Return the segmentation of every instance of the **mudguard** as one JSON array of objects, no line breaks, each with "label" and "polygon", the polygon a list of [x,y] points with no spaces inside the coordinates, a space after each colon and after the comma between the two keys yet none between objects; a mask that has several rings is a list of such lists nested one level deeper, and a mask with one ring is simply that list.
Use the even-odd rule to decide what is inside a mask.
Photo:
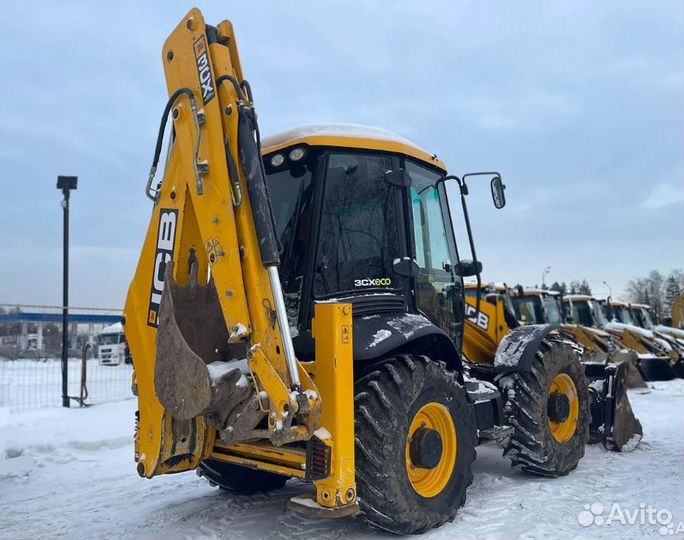
[{"label": "mudguard", "polygon": [[449,369],[460,372],[462,367],[459,353],[449,336],[426,317],[420,314],[404,313],[385,313],[355,318],[353,327],[354,335],[354,358],[355,362],[371,361],[375,359],[386,357],[397,352],[413,352],[417,354],[423,354],[427,351],[431,352],[430,357],[444,361]]},{"label": "mudguard", "polygon": [[494,360],[494,366],[496,374],[505,374],[516,371],[526,371],[530,369],[536,352],[544,339],[553,331],[558,329],[559,325],[545,324],[519,326],[514,329],[499,343]]}]

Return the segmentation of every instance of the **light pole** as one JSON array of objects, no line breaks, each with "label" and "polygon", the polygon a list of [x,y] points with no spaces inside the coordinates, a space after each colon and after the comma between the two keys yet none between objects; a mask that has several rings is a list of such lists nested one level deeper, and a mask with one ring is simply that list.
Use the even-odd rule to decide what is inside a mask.
[{"label": "light pole", "polygon": [[612,297],[612,289],[609,284],[605,281],[602,281],[602,282],[609,290],[609,297],[613,298]]},{"label": "light pole", "polygon": [[57,183],[57,189],[61,190],[63,194],[63,199],[62,203],[63,211],[63,290],[62,313],[62,404],[65,408],[70,406],[68,393],[68,293],[69,233],[69,209],[70,191],[77,188],[77,176],[58,176]]},{"label": "light pole", "polygon": [[547,266],[543,272],[542,275],[541,285],[542,289],[544,288],[545,280],[545,276],[550,272],[551,268],[550,266]]}]

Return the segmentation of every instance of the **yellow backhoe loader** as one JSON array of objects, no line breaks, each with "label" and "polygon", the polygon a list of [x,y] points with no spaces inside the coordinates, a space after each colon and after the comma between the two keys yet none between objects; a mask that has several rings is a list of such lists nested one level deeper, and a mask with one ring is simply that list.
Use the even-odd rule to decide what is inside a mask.
[{"label": "yellow backhoe loader", "polygon": [[[501,340],[502,353],[483,372],[484,381],[467,378],[461,353],[464,322],[463,276],[480,276],[466,207],[467,180],[488,177],[496,208],[505,205],[504,186],[498,172],[454,177],[434,155],[387,131],[353,126],[309,126],[260,140],[251,86],[246,82],[231,22],[207,25],[198,9],[191,10],[163,44],[162,57],[168,92],[145,194],[152,200],[152,216],[125,305],[125,331],[134,363],[134,390],[138,397],[135,450],[138,474],[145,478],[195,469],[223,489],[242,493],[275,489],[293,477],[313,485],[289,501],[292,509],[310,516],[339,517],[362,513],[370,524],[397,533],[418,533],[453,519],[471,482],[476,445],[509,436],[509,456],[526,471],[547,476],[564,475],[576,467],[589,434],[590,412],[587,385],[574,348],[549,336],[546,329],[520,332],[529,339]],[[473,260],[458,260],[446,188],[458,189]],[[156,180],[168,117],[172,124],[162,180]],[[531,400],[521,400],[530,384],[542,384]]]},{"label": "yellow backhoe loader", "polygon": [[585,326],[603,329],[620,341],[622,346],[637,353],[637,367],[645,381],[662,380],[670,380],[675,376],[671,366],[678,360],[678,354],[661,341],[656,340],[651,332],[639,328],[614,321],[613,315],[605,305],[605,301],[600,302],[590,295],[565,295],[562,300],[567,320]]},{"label": "yellow backhoe loader", "polygon": [[[643,435],[642,426],[633,414],[626,390],[629,378],[628,364],[593,360],[583,357],[584,350],[562,330],[559,306],[550,304],[542,311],[527,313],[524,321],[519,321],[510,289],[505,283],[478,284],[470,283],[466,285],[466,323],[463,350],[464,357],[468,360],[469,372],[478,377],[485,377],[491,365],[505,361],[512,344],[522,342],[543,334],[542,342],[553,343],[574,350],[573,361],[563,367],[550,386],[540,377],[521,387],[514,388],[508,403],[526,399],[537,400],[547,397],[547,410],[552,408],[554,392],[566,393],[571,405],[574,400],[586,400],[590,407],[591,414],[587,419],[590,435],[589,443],[602,443],[607,450],[630,451],[636,447]],[[574,388],[579,389],[586,385],[586,390],[567,393],[562,382],[564,377],[572,378]],[[534,439],[544,441],[543,434],[538,433],[539,423],[524,426],[534,435]],[[534,360],[542,365],[536,366],[539,370],[551,368],[550,358],[542,356]],[[562,424],[550,423],[553,435],[562,429]],[[479,292],[484,295],[484,301],[480,302]],[[548,396],[539,393],[549,391]]]},{"label": "yellow backhoe loader", "polygon": [[617,316],[620,322],[630,322],[635,326],[653,333],[655,339],[665,342],[672,350],[677,352],[679,356],[678,360],[671,366],[676,376],[680,378],[684,377],[684,331],[680,330],[676,328],[656,323],[655,318],[650,306],[644,304],[632,303],[628,303],[628,315],[625,311],[625,307],[621,307]]},{"label": "yellow backhoe loader", "polygon": [[627,387],[632,388],[642,388],[647,387],[637,368],[638,356],[634,351],[624,348],[614,336],[601,329],[566,321],[561,302],[562,295],[556,291],[547,290],[517,286],[511,289],[512,300],[517,319],[523,324],[559,324],[561,333],[582,347],[583,351],[583,361],[597,363],[626,363],[626,369]]}]

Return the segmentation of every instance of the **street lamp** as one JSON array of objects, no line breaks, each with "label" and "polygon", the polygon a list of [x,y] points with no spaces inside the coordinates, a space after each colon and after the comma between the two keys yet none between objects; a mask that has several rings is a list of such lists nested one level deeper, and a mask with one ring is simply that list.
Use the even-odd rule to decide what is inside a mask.
[{"label": "street lamp", "polygon": [[612,297],[612,289],[609,284],[605,281],[602,281],[602,282],[609,290],[609,297],[613,298]]},{"label": "street lamp", "polygon": [[68,287],[69,239],[69,209],[70,191],[77,189],[77,176],[58,176],[57,183],[57,189],[61,190],[63,194],[62,206],[63,208],[63,290],[62,313],[62,404],[65,408],[70,406],[68,394]]},{"label": "street lamp", "polygon": [[542,289],[543,289],[545,282],[545,276],[550,272],[551,268],[550,266],[547,266],[543,272],[542,275],[541,285]]}]

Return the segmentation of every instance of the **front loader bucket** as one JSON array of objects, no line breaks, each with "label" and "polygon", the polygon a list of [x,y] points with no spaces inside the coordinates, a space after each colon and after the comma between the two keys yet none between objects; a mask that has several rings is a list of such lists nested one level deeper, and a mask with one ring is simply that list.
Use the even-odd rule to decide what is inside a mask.
[{"label": "front loader bucket", "polygon": [[240,423],[244,429],[251,430],[263,415],[254,404],[256,397],[253,386],[242,372],[246,367],[246,362],[233,362],[246,356],[245,346],[241,343],[231,344],[213,283],[202,285],[197,283],[197,268],[194,264],[190,274],[190,283],[186,286],[177,284],[173,279],[172,272],[173,264],[169,263],[166,270],[165,283],[159,310],[159,324],[157,336],[157,358],[155,368],[155,390],[159,400],[167,411],[176,419],[186,420],[205,415],[208,424],[218,429],[223,428],[228,420],[238,417],[241,411],[250,411],[253,422],[248,426],[243,425],[246,419],[242,418]]},{"label": "front loader bucket", "polygon": [[617,363],[585,363],[585,373],[590,382],[591,409],[592,417],[590,432],[590,443],[596,443],[601,442],[607,450],[620,451],[631,451],[637,446],[643,435],[643,430],[641,424],[634,414],[627,393],[628,362]]},{"label": "front loader bucket", "polygon": [[676,378],[676,375],[671,364],[671,358],[665,355],[642,354],[638,355],[637,367],[642,376],[645,381],[667,381]]},{"label": "front loader bucket", "polygon": [[672,370],[676,376],[676,377],[680,378],[684,378],[684,358],[681,358],[676,361],[672,367]]},{"label": "front loader bucket", "polygon": [[625,364],[625,375],[627,388],[633,389],[638,388],[648,388],[647,384],[643,378],[637,367],[638,357],[636,353],[627,349],[613,352],[608,356],[608,363]]}]

